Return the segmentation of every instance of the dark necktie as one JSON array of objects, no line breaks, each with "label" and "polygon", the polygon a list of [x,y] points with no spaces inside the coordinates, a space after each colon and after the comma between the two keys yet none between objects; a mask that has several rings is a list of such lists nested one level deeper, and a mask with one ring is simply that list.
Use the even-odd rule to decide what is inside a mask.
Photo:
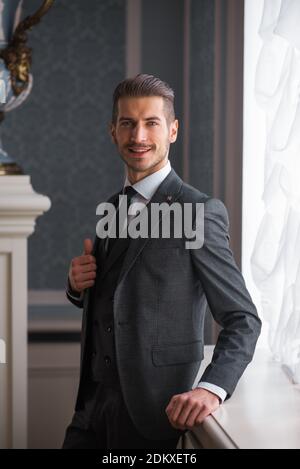
[{"label": "dark necktie", "polygon": [[[119,195],[123,195],[123,190],[118,196],[116,203],[117,212],[116,213],[116,237],[114,238],[109,238],[108,248],[107,250],[107,254],[108,256],[115,245],[118,241],[119,237],[119,206],[118,208],[119,200]],[[127,186],[124,191],[124,195],[128,196],[127,197],[127,214],[128,216],[129,205],[130,207],[132,199],[137,193],[137,191],[131,186]],[[125,202],[121,200],[121,204]],[[125,239],[121,237],[122,241]],[[128,230],[128,226],[127,224],[127,228]]]}]

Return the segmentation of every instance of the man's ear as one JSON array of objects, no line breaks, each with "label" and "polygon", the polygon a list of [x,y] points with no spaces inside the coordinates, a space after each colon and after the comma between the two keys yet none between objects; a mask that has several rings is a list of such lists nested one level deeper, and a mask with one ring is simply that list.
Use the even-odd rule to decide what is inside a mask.
[{"label": "man's ear", "polygon": [[170,125],[170,143],[174,143],[177,139],[179,123],[177,119],[175,119]]},{"label": "man's ear", "polygon": [[116,144],[117,143],[116,138],[116,129],[114,124],[112,122],[110,125],[110,133],[112,141],[112,142]]}]

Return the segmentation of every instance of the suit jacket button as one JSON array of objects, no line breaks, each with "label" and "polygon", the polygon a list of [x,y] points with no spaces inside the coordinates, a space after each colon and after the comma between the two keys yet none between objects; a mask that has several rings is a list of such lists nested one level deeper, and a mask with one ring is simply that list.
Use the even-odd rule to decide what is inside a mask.
[{"label": "suit jacket button", "polygon": [[110,332],[112,331],[112,327],[110,326],[107,327],[107,332],[111,333]]},{"label": "suit jacket button", "polygon": [[111,361],[111,360],[109,356],[105,356],[104,358],[106,365],[110,365]]}]

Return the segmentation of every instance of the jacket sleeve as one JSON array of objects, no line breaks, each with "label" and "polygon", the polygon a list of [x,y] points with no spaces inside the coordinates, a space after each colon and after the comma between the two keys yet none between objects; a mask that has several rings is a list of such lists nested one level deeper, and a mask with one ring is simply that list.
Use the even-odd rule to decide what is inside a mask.
[{"label": "jacket sleeve", "polygon": [[261,328],[261,323],[242,276],[234,260],[232,252],[229,246],[229,222],[226,207],[219,199],[210,198],[204,205],[204,243],[200,249],[191,249],[192,261],[197,275],[201,283],[214,319],[222,328],[217,341],[211,363],[207,367],[199,381],[211,383],[226,390],[228,399],[234,390],[247,365],[251,362],[255,349],[256,344]]}]

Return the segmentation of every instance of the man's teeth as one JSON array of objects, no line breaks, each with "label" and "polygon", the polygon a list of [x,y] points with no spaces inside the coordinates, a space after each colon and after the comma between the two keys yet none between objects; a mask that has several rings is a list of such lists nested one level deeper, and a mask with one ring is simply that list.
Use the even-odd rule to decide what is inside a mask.
[{"label": "man's teeth", "polygon": [[145,152],[151,149],[149,148],[138,149],[130,148],[131,151],[135,152],[139,153],[137,152],[143,153],[141,152]]}]

